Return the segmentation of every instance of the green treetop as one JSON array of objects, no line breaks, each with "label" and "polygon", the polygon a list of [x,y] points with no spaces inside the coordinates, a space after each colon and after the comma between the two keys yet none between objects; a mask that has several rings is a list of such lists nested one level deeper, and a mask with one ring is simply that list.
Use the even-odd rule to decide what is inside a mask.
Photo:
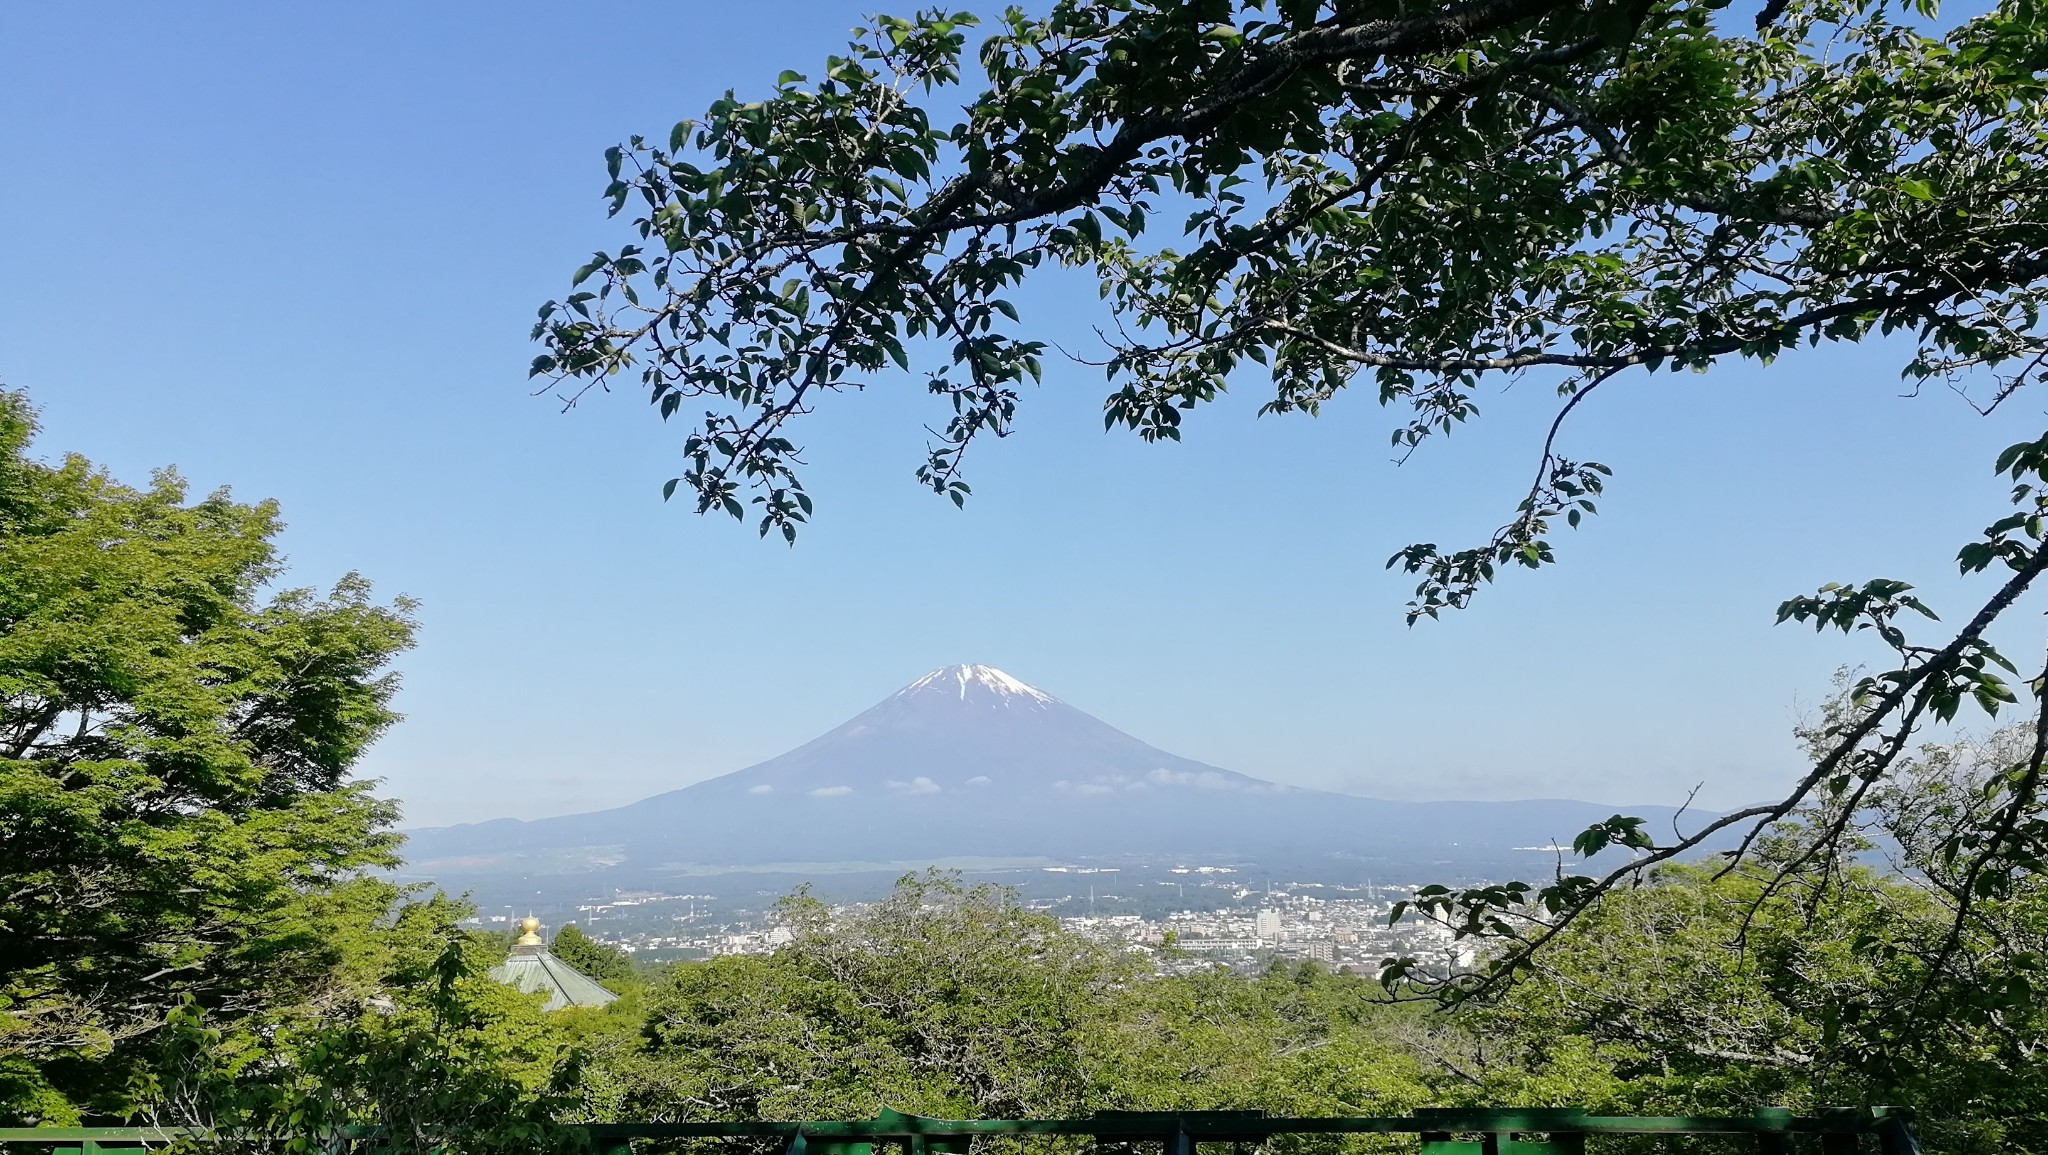
[{"label": "green treetop", "polygon": [[562,927],[555,935],[548,948],[557,957],[584,975],[610,988],[632,980],[634,972],[632,960],[625,952],[590,937],[574,924],[570,923]]},{"label": "green treetop", "polygon": [[275,505],[237,503],[224,490],[193,500],[176,474],[164,470],[145,489],[125,486],[77,456],[50,465],[28,455],[34,415],[21,394],[0,392],[0,1116],[53,1121],[123,1108],[129,1082],[175,1011],[234,1021],[279,1005],[347,994],[351,958],[367,948],[340,928],[366,928],[388,911],[397,892],[363,872],[395,864],[394,808],[348,776],[365,747],[393,723],[391,659],[412,643],[410,603],[377,604],[364,579],[350,574],[326,593],[279,587]]}]

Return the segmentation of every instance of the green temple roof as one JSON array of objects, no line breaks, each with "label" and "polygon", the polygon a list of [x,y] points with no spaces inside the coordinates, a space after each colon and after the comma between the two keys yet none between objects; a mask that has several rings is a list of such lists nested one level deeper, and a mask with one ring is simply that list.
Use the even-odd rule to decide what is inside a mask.
[{"label": "green temple roof", "polygon": [[538,921],[529,917],[521,922],[523,932],[505,963],[489,971],[491,978],[526,993],[546,991],[548,996],[542,1010],[552,1011],[570,1007],[599,1007],[616,1000],[618,996],[553,955],[538,936]]}]

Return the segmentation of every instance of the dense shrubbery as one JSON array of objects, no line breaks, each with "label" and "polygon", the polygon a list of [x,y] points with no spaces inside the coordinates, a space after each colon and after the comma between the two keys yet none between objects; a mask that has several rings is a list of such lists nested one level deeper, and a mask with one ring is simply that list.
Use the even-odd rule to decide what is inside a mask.
[{"label": "dense shrubbery", "polygon": [[601,1013],[587,1027],[586,1114],[651,1118],[870,1117],[884,1107],[939,1116],[1062,1116],[1102,1109],[1262,1109],[1293,1115],[1401,1114],[1418,1105],[1573,1105],[1617,1113],[1745,1113],[1761,1106],[1912,1104],[1939,1150],[1990,1151],[2041,1147],[2048,1015],[2030,998],[2000,995],[2048,944],[2048,906],[2034,893],[2001,913],[1996,934],[1960,946],[1980,982],[1965,989],[1928,988],[1914,959],[1938,947],[1951,922],[1928,888],[1855,865],[1832,864],[1767,897],[1768,867],[1719,877],[1697,867],[1667,869],[1647,885],[1615,896],[1569,934],[1546,969],[1498,1001],[1447,1012],[1395,1000],[1373,979],[1280,962],[1256,978],[1219,971],[1164,977],[1016,905],[1009,893],[932,876],[905,879],[891,900],[835,922],[805,895],[785,905],[797,938],[775,955],[676,965],[654,975],[638,1005]]},{"label": "dense shrubbery", "polygon": [[631,980],[634,968],[630,957],[624,952],[589,937],[574,923],[562,926],[550,945],[552,953],[580,972],[602,984],[613,985]]},{"label": "dense shrubbery", "polygon": [[388,662],[411,643],[410,603],[376,604],[367,583],[351,574],[325,595],[278,587],[277,508],[235,502],[224,490],[193,501],[175,473],[159,473],[146,490],[124,486],[77,456],[51,466],[28,456],[34,415],[22,396],[0,391],[0,1123],[33,1125],[123,1121],[222,1122],[313,1137],[330,1126],[376,1119],[410,1127],[425,1114],[487,1136],[528,1125],[556,1109],[547,1092],[564,1085],[568,1052],[533,1005],[482,977],[488,961],[455,927],[464,907],[407,893],[374,874],[395,862],[394,808],[349,775],[356,758],[393,720]]}]

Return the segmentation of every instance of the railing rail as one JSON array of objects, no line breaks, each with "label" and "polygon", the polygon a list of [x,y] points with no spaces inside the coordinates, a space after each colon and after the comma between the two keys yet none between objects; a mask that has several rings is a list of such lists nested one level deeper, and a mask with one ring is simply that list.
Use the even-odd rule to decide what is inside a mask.
[{"label": "railing rail", "polygon": [[[1583,1155],[1587,1136],[1713,1135],[1750,1138],[1759,1155],[1784,1155],[1795,1136],[1817,1136],[1822,1155],[1856,1155],[1867,1137],[1883,1155],[1920,1155],[1909,1112],[1898,1107],[1823,1109],[1804,1115],[1771,1108],[1743,1116],[1600,1116],[1569,1108],[1427,1108],[1402,1117],[1283,1118],[1256,1112],[1103,1112],[1086,1118],[1031,1120],[949,1120],[885,1111],[873,1120],[721,1122],[627,1122],[569,1125],[566,1129],[583,1135],[598,1155],[630,1155],[632,1140],[743,1138],[780,1140],[786,1155],[873,1155],[876,1145],[897,1148],[904,1155],[963,1155],[977,1136],[1082,1136],[1114,1144],[1161,1143],[1161,1155],[1195,1155],[1197,1143],[1255,1143],[1282,1135],[1416,1134],[1424,1155]],[[10,1146],[54,1147],[54,1155],[92,1155],[157,1147],[180,1141],[208,1142],[233,1137],[190,1128],[35,1128],[0,1128],[0,1155]],[[376,1149],[377,1133],[367,1128],[344,1136]]]}]

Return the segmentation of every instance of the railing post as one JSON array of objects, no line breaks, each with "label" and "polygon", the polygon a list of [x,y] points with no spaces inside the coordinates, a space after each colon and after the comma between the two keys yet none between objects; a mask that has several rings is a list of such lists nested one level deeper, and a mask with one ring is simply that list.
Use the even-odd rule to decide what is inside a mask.
[{"label": "railing post", "polygon": [[1877,1121],[1876,1133],[1882,1155],[1922,1155],[1921,1145],[1911,1127],[1912,1113],[1908,1107],[1879,1106],[1871,1110]]},{"label": "railing post", "polygon": [[1831,1121],[1840,1120],[1851,1121],[1862,1125],[1843,1130],[1826,1130],[1821,1137],[1821,1148],[1824,1155],[1857,1155],[1860,1144],[1859,1140],[1873,1118],[1869,1110],[1842,1108],[1820,1108],[1817,1112],[1818,1118]]},{"label": "railing post", "polygon": [[1585,1134],[1577,1131],[1549,1131],[1547,1139],[1539,1141],[1514,1139],[1511,1133],[1503,1132],[1490,1137],[1495,1142],[1485,1155],[1585,1155]]},{"label": "railing post", "polygon": [[1780,1107],[1758,1108],[1754,1114],[1760,1128],[1755,1132],[1756,1155],[1788,1155],[1790,1149],[1789,1136],[1785,1129],[1790,1126],[1793,1116],[1789,1109]]}]

